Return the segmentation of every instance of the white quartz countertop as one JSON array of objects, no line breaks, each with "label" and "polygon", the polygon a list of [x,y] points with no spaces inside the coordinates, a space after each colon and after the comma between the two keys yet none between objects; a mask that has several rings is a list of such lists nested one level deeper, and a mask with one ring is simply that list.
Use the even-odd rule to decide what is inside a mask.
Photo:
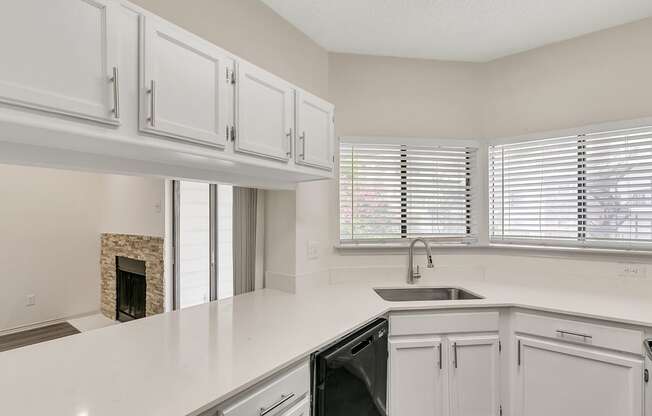
[{"label": "white quartz countertop", "polygon": [[[652,302],[640,300],[488,283],[479,280],[449,285],[462,287],[485,297],[480,300],[422,302],[386,302],[375,294],[372,287],[400,287],[394,284],[341,284],[318,287],[293,294],[267,289],[221,301],[88,332],[49,342],[0,353],[0,415],[94,416],[137,415],[169,416],[194,415],[235,395],[284,367],[307,357],[313,352],[381,315],[394,310],[489,307],[521,307],[652,327]],[[448,286],[447,282],[440,281],[426,286]]]}]

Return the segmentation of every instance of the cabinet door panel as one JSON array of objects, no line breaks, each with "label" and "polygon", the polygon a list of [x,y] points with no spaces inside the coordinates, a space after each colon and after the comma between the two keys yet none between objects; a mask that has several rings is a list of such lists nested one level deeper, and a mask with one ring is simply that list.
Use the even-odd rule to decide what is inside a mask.
[{"label": "cabinet door panel", "polygon": [[568,345],[519,337],[517,345],[520,349],[520,363],[517,367],[516,384],[516,404],[517,414],[524,416],[576,416],[580,415],[603,416],[641,416],[643,399],[643,360],[609,352],[587,346]]},{"label": "cabinet door panel", "polygon": [[310,416],[310,403],[309,398],[305,398],[281,415],[282,416]]},{"label": "cabinet door panel", "polygon": [[289,161],[293,118],[293,98],[294,92],[290,85],[284,81],[260,69],[246,63],[239,62],[237,66],[236,89],[236,107],[237,129],[235,144],[236,151],[257,155],[283,161]]},{"label": "cabinet door panel", "polygon": [[449,346],[450,366],[449,378],[451,405],[451,415],[458,416],[487,416],[498,415],[500,403],[499,388],[500,383],[499,372],[499,339],[497,335],[479,336],[450,337],[448,342]]},{"label": "cabinet door panel", "polygon": [[297,137],[296,162],[302,164],[330,170],[333,166],[334,124],[334,109],[333,105],[323,100],[304,91],[297,91],[296,113],[297,119]]},{"label": "cabinet door panel", "polygon": [[443,415],[444,405],[444,394],[445,368],[440,359],[443,353],[440,338],[430,338],[426,339],[390,339],[389,395],[389,416],[409,416],[413,415],[436,416]]},{"label": "cabinet door panel", "polygon": [[2,53],[2,63],[0,67],[0,102],[98,121],[116,123],[117,115],[114,111],[114,86],[112,82],[113,68],[116,67],[117,45],[115,7],[112,3],[102,0],[5,0],[0,15],[0,49]]},{"label": "cabinet door panel", "polygon": [[156,134],[224,147],[227,137],[226,130],[232,109],[229,91],[233,89],[227,78],[226,70],[232,67],[232,60],[217,48],[195,37],[172,25],[154,18],[147,18],[144,23],[144,74],[141,80],[142,104],[141,115],[141,129]]}]

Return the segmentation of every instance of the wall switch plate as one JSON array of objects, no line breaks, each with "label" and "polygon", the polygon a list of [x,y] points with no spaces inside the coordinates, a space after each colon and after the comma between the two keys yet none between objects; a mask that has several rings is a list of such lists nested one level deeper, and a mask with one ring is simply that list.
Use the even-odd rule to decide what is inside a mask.
[{"label": "wall switch plate", "polygon": [[32,306],[36,305],[36,296],[33,294],[29,294],[31,295],[27,295],[26,300],[26,306]]},{"label": "wall switch plate", "polygon": [[315,259],[319,258],[319,242],[317,241],[308,241],[308,258],[311,259]]},{"label": "wall switch plate", "polygon": [[647,279],[647,269],[645,264],[623,263],[621,271],[619,275],[624,278],[637,279]]}]

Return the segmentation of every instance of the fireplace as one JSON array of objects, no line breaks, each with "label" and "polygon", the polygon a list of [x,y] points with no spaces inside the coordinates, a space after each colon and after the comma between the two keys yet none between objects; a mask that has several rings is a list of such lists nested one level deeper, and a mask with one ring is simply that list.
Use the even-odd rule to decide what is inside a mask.
[{"label": "fireplace", "polygon": [[142,318],[146,316],[146,295],[147,291],[146,274],[146,265],[145,261],[137,260],[126,257],[116,256],[116,319],[121,322]]}]

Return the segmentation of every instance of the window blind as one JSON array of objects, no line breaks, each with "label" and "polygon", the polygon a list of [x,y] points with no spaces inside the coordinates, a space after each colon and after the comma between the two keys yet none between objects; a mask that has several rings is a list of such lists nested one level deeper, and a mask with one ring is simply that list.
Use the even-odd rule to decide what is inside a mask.
[{"label": "window blind", "polygon": [[650,245],[652,241],[652,127],[648,127],[489,146],[489,221],[490,239],[495,242],[522,242],[526,243],[604,247],[629,247]]},{"label": "window blind", "polygon": [[420,237],[432,239],[443,238],[464,242],[473,238],[474,228],[472,221],[472,173],[475,167],[476,149],[468,147],[411,145],[405,144],[354,143],[342,141],[340,147],[340,243],[362,243],[395,242],[410,238]]}]

